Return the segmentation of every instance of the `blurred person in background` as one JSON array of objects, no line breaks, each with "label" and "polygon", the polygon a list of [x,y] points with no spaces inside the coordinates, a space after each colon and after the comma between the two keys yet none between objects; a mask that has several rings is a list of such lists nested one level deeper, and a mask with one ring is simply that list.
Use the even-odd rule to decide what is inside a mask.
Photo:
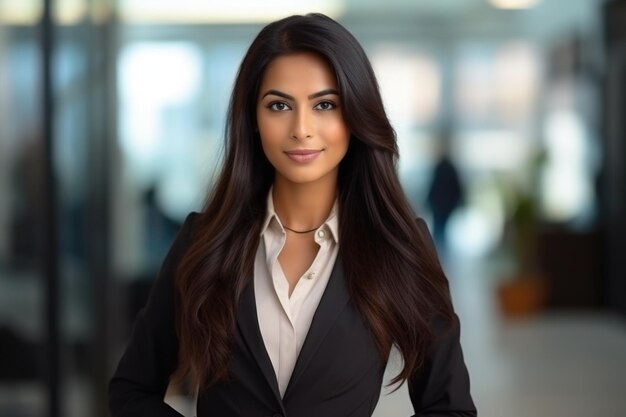
[{"label": "blurred person in background", "polygon": [[197,416],[372,416],[380,394],[384,370],[393,345],[403,356],[403,369],[390,383],[407,383],[416,416],[476,416],[476,410],[469,391],[469,379],[459,340],[459,322],[453,308],[448,285],[424,222],[414,214],[402,190],[395,169],[398,153],[395,135],[385,113],[373,70],[361,46],[345,28],[326,16],[313,14],[286,18],[267,25],[254,40],[240,66],[229,107],[227,148],[222,172],[202,211],[188,215],[162,266],[146,306],[139,314],[129,343],[109,386],[109,403],[113,417],[145,415],[166,417],[180,415],[162,401],[169,382],[189,382],[198,390]]},{"label": "blurred person in background", "polygon": [[441,251],[445,253],[447,248],[446,235],[446,231],[449,219],[455,210],[463,203],[464,197],[464,193],[458,171],[450,157],[451,135],[449,128],[445,128],[439,136],[438,147],[438,159],[434,168],[431,182],[427,196],[427,204],[431,211],[433,218],[433,236],[438,247]]}]

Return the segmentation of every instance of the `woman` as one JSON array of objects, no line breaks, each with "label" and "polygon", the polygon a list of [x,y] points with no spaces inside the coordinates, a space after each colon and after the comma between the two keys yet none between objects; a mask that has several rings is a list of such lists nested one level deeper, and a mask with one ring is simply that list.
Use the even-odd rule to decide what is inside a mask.
[{"label": "woman", "polygon": [[110,384],[110,405],[113,416],[177,416],[162,400],[170,379],[177,382],[191,380],[198,389],[197,417],[256,416],[332,417],[371,416],[379,397],[385,366],[393,345],[401,352],[405,365],[392,383],[407,382],[417,416],[476,416],[469,390],[469,380],[459,343],[459,324],[451,304],[448,286],[423,221],[417,220],[401,189],[394,166],[398,156],[394,132],[387,119],[371,66],[358,42],[340,24],[320,14],[288,17],[265,27],[254,40],[239,69],[229,108],[227,147],[223,169],[202,213],[189,214],[164,262],[146,307],[139,314],[129,345]]}]

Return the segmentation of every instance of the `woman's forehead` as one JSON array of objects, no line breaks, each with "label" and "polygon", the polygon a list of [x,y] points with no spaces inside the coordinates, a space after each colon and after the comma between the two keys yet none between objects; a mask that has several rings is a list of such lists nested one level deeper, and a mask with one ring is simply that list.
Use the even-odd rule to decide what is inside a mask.
[{"label": "woman's forehead", "polygon": [[337,85],[335,74],[333,69],[324,57],[318,54],[310,52],[303,52],[286,55],[282,55],[272,60],[265,69],[262,79],[260,95],[264,94],[264,90],[270,89],[285,90],[289,90],[284,93],[299,93],[307,95],[329,88],[336,89]]}]

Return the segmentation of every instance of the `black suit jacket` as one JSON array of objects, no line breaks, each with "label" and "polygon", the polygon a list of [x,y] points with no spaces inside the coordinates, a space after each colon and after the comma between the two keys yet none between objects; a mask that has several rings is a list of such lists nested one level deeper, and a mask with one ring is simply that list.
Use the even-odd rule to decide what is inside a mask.
[{"label": "black suit jacket", "polygon": [[[246,288],[240,301],[237,320],[236,345],[228,382],[220,383],[198,397],[197,417],[362,417],[371,416],[379,398],[385,365],[378,352],[371,332],[351,301],[345,286],[341,262],[338,258],[316,312],[284,395],[281,399],[275,374],[261,335],[256,314],[253,283]],[[192,213],[185,221],[165,259],[146,305],[138,315],[129,344],[109,385],[109,402],[112,417],[180,417],[178,413],[162,401],[177,360],[177,339],[174,325],[175,309],[174,270],[189,241],[193,221],[197,214]],[[476,416],[476,411],[469,391],[469,380],[460,345],[458,321],[451,325],[436,320],[431,324],[435,337],[422,372],[409,381],[409,393],[417,416]]]}]

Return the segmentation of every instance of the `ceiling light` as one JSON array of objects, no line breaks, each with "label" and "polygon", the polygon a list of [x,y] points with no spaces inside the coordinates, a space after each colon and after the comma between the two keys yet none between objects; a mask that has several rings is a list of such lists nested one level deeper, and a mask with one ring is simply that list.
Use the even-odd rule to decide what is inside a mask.
[{"label": "ceiling light", "polygon": [[515,10],[526,9],[534,7],[539,4],[540,0],[488,0],[494,7],[501,9],[510,9]]}]

